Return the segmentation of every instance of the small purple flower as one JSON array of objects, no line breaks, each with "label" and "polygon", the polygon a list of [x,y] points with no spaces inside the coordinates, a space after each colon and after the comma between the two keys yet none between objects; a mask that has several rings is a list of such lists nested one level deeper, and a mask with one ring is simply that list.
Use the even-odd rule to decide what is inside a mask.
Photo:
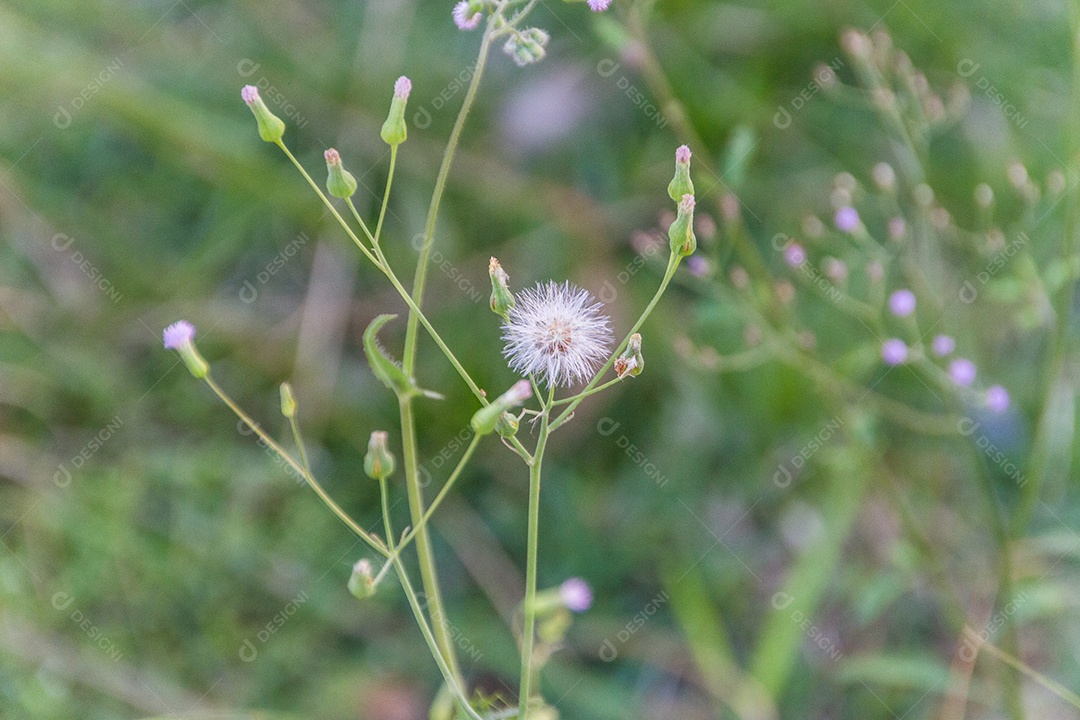
[{"label": "small purple flower", "polygon": [[837,210],[834,220],[836,227],[841,231],[850,233],[854,232],[859,228],[861,224],[857,210],[849,206],[844,206]]},{"label": "small purple flower", "polygon": [[792,242],[785,247],[784,252],[784,257],[785,261],[789,266],[796,267],[801,266],[806,259],[806,253],[803,247],[797,243]]},{"label": "small purple flower", "polygon": [[913,293],[907,289],[902,289],[894,292],[890,297],[888,302],[891,313],[898,317],[906,317],[912,314],[916,307],[916,299]]},{"label": "small purple flower", "polygon": [[969,386],[974,382],[977,370],[975,364],[969,360],[964,358],[957,358],[950,363],[949,370],[949,374],[954,383],[963,386]]},{"label": "small purple flower", "polygon": [[950,354],[955,350],[956,344],[954,338],[948,335],[940,334],[933,339],[931,347],[934,354],[939,357],[944,357]]},{"label": "small purple flower", "polygon": [[601,12],[607,10],[612,0],[588,0],[588,5],[591,11],[596,12]]},{"label": "small purple flower", "polygon": [[1008,393],[1001,385],[994,385],[987,389],[986,394],[986,405],[992,412],[999,413],[1005,412],[1008,408],[1010,403],[1010,398]]},{"label": "small purple flower", "polygon": [[407,100],[412,88],[412,84],[409,78],[405,76],[401,76],[396,80],[394,87],[394,96],[400,99]]},{"label": "small purple flower", "polygon": [[472,30],[479,26],[483,14],[479,11],[472,12],[471,3],[467,0],[463,0],[456,4],[452,13],[453,19],[457,27],[462,30]]},{"label": "small purple flower", "polygon": [[560,598],[567,609],[579,613],[584,612],[591,607],[593,598],[591,589],[585,581],[577,576],[563,582],[559,588]]},{"label": "small purple flower", "polygon": [[163,341],[165,349],[177,350],[193,341],[195,334],[195,327],[189,322],[185,320],[181,320],[173,323],[163,330]]},{"label": "small purple flower", "polygon": [[908,353],[908,349],[906,345],[902,340],[893,338],[885,341],[882,345],[881,354],[883,361],[887,364],[894,366],[902,363],[907,359]]},{"label": "small purple flower", "polygon": [[242,88],[241,94],[243,100],[249,107],[259,99],[258,88],[251,85],[247,85]]}]

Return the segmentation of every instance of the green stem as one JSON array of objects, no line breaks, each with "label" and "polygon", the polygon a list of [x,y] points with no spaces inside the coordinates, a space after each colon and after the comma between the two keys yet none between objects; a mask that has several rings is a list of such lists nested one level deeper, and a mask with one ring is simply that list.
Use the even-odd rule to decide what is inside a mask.
[{"label": "green stem", "polygon": [[622,382],[623,378],[615,378],[597,387],[581,392],[576,395],[556,400],[551,405],[555,406],[568,403],[577,400],[581,400],[591,395],[596,394],[606,389]]},{"label": "green stem", "polygon": [[[491,17],[484,34],[472,78],[446,147],[431,199],[413,285],[413,293],[406,293],[410,307],[403,356],[403,371],[411,378],[415,368],[418,328],[427,268],[430,258],[438,209],[445,190],[450,168],[467,116],[475,98],[491,45],[491,37],[496,19],[501,17],[501,10]],[[412,522],[417,529],[415,536],[417,553],[421,571],[421,581],[432,617],[446,618],[427,526],[421,523],[425,514],[424,499],[418,476],[417,434],[411,398],[405,397],[399,400],[407,494]],[[435,641],[445,660],[450,676],[457,685],[462,685],[455,647],[444,622],[436,623]],[[475,395],[479,389],[470,379],[466,379]]]},{"label": "green stem", "polygon": [[255,421],[242,410],[231,397],[224,392],[208,374],[203,379],[209,388],[245,423],[250,427],[267,446],[285,460],[296,472],[300,474],[328,508],[355,534],[384,556],[388,556],[389,552],[384,545],[367,532],[346,513],[326,492],[310,472],[303,465],[299,464],[277,443],[264,432]]},{"label": "green stem", "polygon": [[[437,640],[428,624],[421,606],[400,558],[394,557],[393,563],[404,592],[430,651],[438,666],[448,687],[454,696],[461,710],[472,720],[486,720],[471,707],[463,690],[464,686],[457,674],[452,669],[443,655]],[[446,626],[443,616],[437,616],[441,621],[436,623],[436,629]],[[429,595],[429,609],[431,599]]]},{"label": "green stem", "polygon": [[[521,647],[521,660],[519,701],[519,720],[527,720],[532,689],[532,667],[536,612],[535,611],[539,525],[539,515],[542,461],[550,431],[549,424],[549,415],[546,410],[541,418],[539,436],[529,473],[529,494],[526,585],[524,604],[524,623]],[[553,400],[554,392],[553,384],[548,395],[548,408]]]},{"label": "green stem", "polygon": [[666,290],[680,262],[680,257],[672,252],[662,282],[653,297],[631,329],[604,365],[596,374],[579,395],[569,403],[568,407],[551,422],[551,428],[555,429],[565,422],[584,398],[588,396],[599,380],[610,368],[625,348],[632,335],[637,332],[651,314]]},{"label": "green stem", "polygon": [[399,146],[395,145],[391,147],[391,154],[390,163],[384,195],[373,239],[373,244],[377,249],[381,237],[381,233],[389,201],[392,183],[395,172],[398,147]]},{"label": "green stem", "polygon": [[[473,438],[456,467],[426,511],[418,524],[406,533],[399,544],[392,549],[390,560],[401,554],[416,535],[426,525],[430,518],[454,485],[479,443],[481,436],[474,434]],[[376,585],[390,565],[389,561],[375,579]]]},{"label": "green stem", "polygon": [[[423,242],[420,252],[414,279],[412,296],[417,306],[422,306],[423,295],[426,282],[427,270],[433,245],[436,222],[442,197],[444,193],[454,155],[469,112],[474,102],[490,49],[495,21],[502,14],[496,13],[490,19],[480,47],[472,78],[448,141],[439,170],[429,207],[423,235]],[[418,315],[414,312],[409,316],[403,361],[403,367],[407,375],[411,375],[416,360]]]},{"label": "green stem", "polygon": [[[426,524],[422,522],[426,512],[418,471],[419,467],[416,426],[411,397],[399,397],[399,408],[402,432],[403,458],[406,480],[406,486],[412,524],[416,527],[415,541],[421,576],[421,582],[432,618],[446,619],[446,615],[439,585],[431,541]],[[445,621],[435,623],[435,639],[457,685],[464,685],[456,657],[456,650]]]}]

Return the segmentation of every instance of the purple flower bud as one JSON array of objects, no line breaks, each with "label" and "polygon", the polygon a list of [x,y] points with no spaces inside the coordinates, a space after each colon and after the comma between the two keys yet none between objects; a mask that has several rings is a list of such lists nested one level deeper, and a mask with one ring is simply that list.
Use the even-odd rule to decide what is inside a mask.
[{"label": "purple flower bud", "polygon": [[890,297],[888,302],[890,310],[896,317],[906,317],[912,314],[916,307],[916,299],[913,293],[907,289],[902,289],[894,292]]},{"label": "purple flower bud", "polygon": [[683,145],[676,149],[675,159],[677,163],[683,164],[687,164],[691,161],[692,153],[687,145]]},{"label": "purple flower bud", "polygon": [[803,247],[797,243],[792,242],[785,247],[784,252],[784,257],[785,261],[789,266],[794,267],[801,266],[806,259],[806,253]]},{"label": "purple flower bud", "polygon": [[247,85],[242,88],[241,94],[243,100],[249,107],[259,99],[258,88],[251,85]]},{"label": "purple flower bud", "polygon": [[483,14],[479,11],[474,11],[469,0],[462,0],[455,5],[452,13],[455,24],[460,30],[472,30],[479,26]]},{"label": "purple flower bud", "polygon": [[955,349],[956,344],[954,339],[951,336],[940,334],[933,339],[931,347],[934,354],[939,357],[943,357],[952,353]]},{"label": "purple flower bud", "polygon": [[559,589],[560,598],[567,609],[579,613],[588,610],[591,606],[593,598],[591,590],[588,584],[582,579],[578,577],[574,577],[567,580],[562,583]]},{"label": "purple flower bud", "polygon": [[195,334],[195,328],[190,322],[183,320],[173,323],[163,330],[163,340],[165,349],[176,350],[193,341]]},{"label": "purple flower bud", "polygon": [[856,231],[861,225],[858,213],[853,207],[845,206],[837,210],[834,220],[836,226],[840,231],[851,233]]},{"label": "purple flower bud", "polygon": [[1008,393],[1002,386],[996,385],[987,389],[986,396],[986,405],[992,412],[999,413],[1005,412],[1008,408],[1010,403],[1010,398]]},{"label": "purple flower bud", "polygon": [[399,99],[403,100],[407,100],[412,88],[412,84],[409,78],[405,76],[401,76],[396,80],[394,87],[394,96]]},{"label": "purple flower bud", "polygon": [[969,386],[974,382],[977,370],[974,363],[964,358],[957,358],[950,363],[949,370],[949,374],[954,383],[963,386]]},{"label": "purple flower bud", "polygon": [[591,11],[596,12],[601,12],[607,10],[612,0],[588,0],[588,5]]},{"label": "purple flower bud", "polygon": [[894,366],[904,362],[907,358],[908,354],[908,349],[906,345],[902,340],[893,338],[885,341],[882,345],[881,353],[883,361],[887,364]]}]

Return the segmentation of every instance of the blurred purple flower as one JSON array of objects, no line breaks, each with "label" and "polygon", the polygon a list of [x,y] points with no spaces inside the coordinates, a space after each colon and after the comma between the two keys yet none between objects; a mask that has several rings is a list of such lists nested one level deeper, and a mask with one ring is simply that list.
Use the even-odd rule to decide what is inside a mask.
[{"label": "blurred purple flower", "polygon": [[957,358],[950,363],[949,370],[949,374],[952,380],[957,384],[963,386],[969,386],[974,382],[977,371],[975,364],[970,360],[963,358]]},{"label": "blurred purple flower", "polygon": [[566,608],[574,612],[584,612],[590,608],[593,600],[592,592],[589,586],[582,578],[575,577],[566,580],[561,585],[559,589],[559,594],[562,601]]},{"label": "blurred purple flower", "polygon": [[885,363],[894,366],[904,362],[907,358],[908,354],[908,349],[906,345],[902,340],[893,338],[887,340],[882,344],[881,353],[882,358]]},{"label": "blurred purple flower", "polygon": [[1010,398],[1008,393],[1001,385],[995,385],[987,389],[986,396],[986,405],[992,412],[999,413],[1005,412],[1008,408],[1010,404]]},{"label": "blurred purple flower", "polygon": [[938,334],[933,340],[931,345],[933,353],[939,357],[943,357],[952,353],[955,349],[956,344],[954,338],[948,335],[942,334]]},{"label": "blurred purple flower", "polygon": [[838,209],[835,215],[834,221],[837,228],[841,231],[851,233],[856,231],[861,225],[858,213],[853,207],[845,206]]},{"label": "blurred purple flower", "polygon": [[894,292],[890,297],[888,302],[891,313],[898,317],[906,317],[912,314],[916,307],[916,299],[913,293],[907,289],[901,289]]}]

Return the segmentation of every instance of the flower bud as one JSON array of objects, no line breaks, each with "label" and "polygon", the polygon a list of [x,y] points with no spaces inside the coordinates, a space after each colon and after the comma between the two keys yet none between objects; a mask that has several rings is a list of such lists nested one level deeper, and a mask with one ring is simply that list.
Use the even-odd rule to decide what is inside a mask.
[{"label": "flower bud", "polygon": [[615,360],[614,367],[615,371],[618,377],[622,379],[628,376],[633,377],[639,376],[644,367],[644,362],[641,350],[641,335],[635,332],[630,338],[626,348],[619,358]]},{"label": "flower bud", "polygon": [[545,56],[545,48],[550,36],[544,31],[538,28],[528,28],[512,35],[503,46],[503,51],[511,57],[518,66],[522,67],[537,62]]},{"label": "flower bud", "polygon": [[290,419],[294,417],[297,409],[297,403],[292,389],[290,384],[286,382],[281,384],[280,389],[281,407],[281,411],[284,417]]},{"label": "flower bud", "polygon": [[491,257],[489,263],[489,274],[492,286],[492,292],[490,298],[490,306],[492,311],[504,318],[508,317],[509,310],[514,307],[515,303],[514,297],[508,286],[509,277],[496,258]]},{"label": "flower bud", "polygon": [[519,381],[506,392],[489,405],[483,407],[475,413],[471,421],[471,427],[478,436],[486,435],[495,431],[502,415],[512,408],[520,405],[532,395],[532,388],[529,381],[524,379]]},{"label": "flower bud", "polygon": [[395,147],[405,141],[407,136],[407,127],[405,119],[405,110],[408,97],[411,91],[411,81],[406,76],[401,76],[395,83],[393,96],[388,116],[381,129],[381,137],[390,147]]},{"label": "flower bud", "polygon": [[677,217],[669,229],[669,235],[671,252],[680,257],[690,256],[696,249],[696,238],[693,227],[693,216],[695,204],[694,195],[686,194],[680,199]]},{"label": "flower bud", "polygon": [[207,376],[209,369],[208,363],[202,358],[194,344],[195,328],[191,323],[181,320],[170,325],[163,332],[163,344],[166,349],[176,350],[192,375],[197,378],[201,379]]},{"label": "flower bud", "polygon": [[242,97],[244,101],[252,111],[257,121],[259,134],[265,142],[279,142],[285,131],[285,123],[271,112],[260,97],[257,86],[247,85],[242,90]]},{"label": "flower bud", "polygon": [[332,196],[343,199],[350,198],[355,192],[357,188],[357,182],[354,176],[343,167],[339,153],[336,149],[331,148],[325,151],[324,156],[327,166],[328,175],[326,183],[327,190]]},{"label": "flower bud", "polygon": [[363,600],[375,595],[376,589],[374,579],[372,565],[370,561],[366,559],[361,559],[354,564],[351,575],[347,585],[349,592],[358,599]]},{"label": "flower bud", "polygon": [[364,468],[366,473],[371,479],[384,480],[394,472],[395,466],[395,459],[387,447],[388,433],[380,431],[371,432],[368,448],[364,461]]},{"label": "flower bud", "polygon": [[690,168],[691,152],[688,146],[682,145],[675,152],[675,174],[668,187],[668,195],[678,204],[684,195],[694,195],[694,188],[690,174]]},{"label": "flower bud", "polygon": [[503,412],[496,423],[495,430],[500,436],[507,439],[512,438],[517,434],[519,427],[519,421],[515,416],[508,412]]}]

